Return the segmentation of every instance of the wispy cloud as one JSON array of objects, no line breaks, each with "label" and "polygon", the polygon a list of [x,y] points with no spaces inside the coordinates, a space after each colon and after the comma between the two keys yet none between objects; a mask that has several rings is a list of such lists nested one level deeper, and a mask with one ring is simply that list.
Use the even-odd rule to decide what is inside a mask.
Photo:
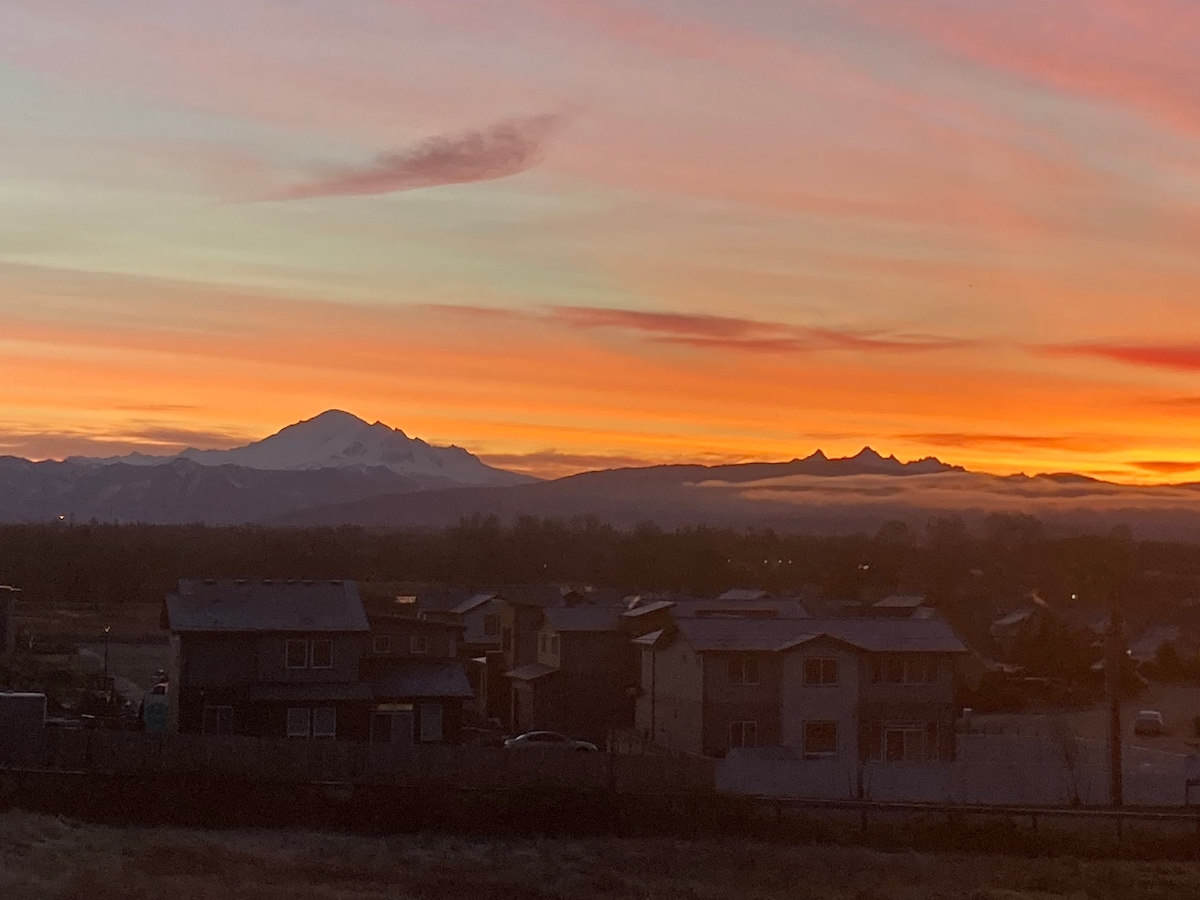
[{"label": "wispy cloud", "polygon": [[14,424],[0,425],[0,455],[12,455],[34,460],[61,459],[73,456],[84,456],[102,458],[138,452],[156,455],[171,455],[189,447],[222,449],[245,444],[249,439],[243,435],[218,430],[196,429],[133,422],[130,426],[100,429],[64,429],[51,432],[32,430]]},{"label": "wispy cloud", "polygon": [[1040,435],[1005,433],[930,432],[899,435],[904,440],[939,447],[982,449],[1006,449],[1033,448],[1091,452],[1111,446],[1114,442],[1111,438],[1095,435]]},{"label": "wispy cloud", "polygon": [[528,117],[506,119],[485,128],[457,134],[433,137],[414,146],[382,153],[363,165],[330,168],[311,180],[297,184],[270,195],[267,199],[290,199],[383,194],[438,186],[495,180],[524,172],[542,162],[549,142],[566,124],[568,117],[565,113],[551,113]]},{"label": "wispy cloud", "polygon": [[1148,472],[1159,474],[1169,474],[1182,473],[1200,470],[1200,461],[1160,460],[1156,461],[1140,461],[1132,462],[1131,465]]},{"label": "wispy cloud", "polygon": [[904,352],[959,347],[969,342],[958,339],[920,335],[857,331],[849,329],[801,326],[736,317],[584,307],[555,307],[549,315],[557,322],[578,329],[613,329],[640,333],[660,342],[690,346],[703,349],[723,349],[789,353],[829,349]]},{"label": "wispy cloud", "polygon": [[1200,371],[1200,344],[1176,343],[1155,344],[1151,343],[1090,342],[1084,343],[1056,345],[1044,349],[1054,355],[1088,357],[1132,365],[1188,371]]}]

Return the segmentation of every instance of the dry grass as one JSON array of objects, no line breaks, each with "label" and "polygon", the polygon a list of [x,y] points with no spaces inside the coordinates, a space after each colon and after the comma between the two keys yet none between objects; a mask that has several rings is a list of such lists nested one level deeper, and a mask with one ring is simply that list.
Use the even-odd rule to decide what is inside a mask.
[{"label": "dry grass", "polygon": [[487,840],[424,835],[378,838],[288,830],[210,831],[123,829],[85,825],[42,815],[13,811],[0,814],[0,896],[8,900],[121,900],[242,898],[246,900],[408,898],[416,900],[524,900],[638,898],[705,900],[730,897],[829,900],[1004,900],[1190,898],[1200,896],[1200,864],[1150,863],[883,852],[830,846],[777,846],[747,841],[615,840]]}]

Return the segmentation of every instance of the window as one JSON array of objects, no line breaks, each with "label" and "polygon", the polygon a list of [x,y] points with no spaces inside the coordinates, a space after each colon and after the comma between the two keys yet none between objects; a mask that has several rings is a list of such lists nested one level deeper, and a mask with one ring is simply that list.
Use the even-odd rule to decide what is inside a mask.
[{"label": "window", "polygon": [[805,722],[804,729],[804,757],[809,758],[826,758],[836,756],[838,747],[837,738],[837,723],[832,721]]},{"label": "window", "polygon": [[502,629],[502,649],[504,652],[508,652],[512,650],[512,630],[509,626]]},{"label": "window", "polygon": [[321,669],[329,669],[333,667],[333,654],[332,647],[333,641],[330,639],[310,640],[310,664],[312,668]]},{"label": "window", "polygon": [[752,748],[757,746],[757,723],[753,721],[736,721],[729,724],[729,748]]},{"label": "window", "polygon": [[558,656],[560,652],[560,640],[558,634],[552,634],[549,639],[549,653],[553,656]]},{"label": "window", "polygon": [[307,641],[300,639],[289,639],[286,643],[286,667],[290,669],[295,669],[306,668],[308,663],[307,650]]},{"label": "window", "polygon": [[939,758],[939,730],[937,721],[931,721],[927,723],[909,723],[887,724],[882,726],[882,742],[872,755],[885,761],[892,762],[935,761]]},{"label": "window", "polygon": [[736,657],[728,660],[728,671],[729,683],[733,685],[756,685],[760,683],[758,660],[750,657]]},{"label": "window", "polygon": [[287,713],[287,737],[308,737],[310,733],[310,723],[311,717],[309,708],[288,708]]},{"label": "window", "polygon": [[809,686],[835,686],[838,682],[838,662],[837,658],[813,657],[806,657],[804,661],[804,685]]},{"label": "window", "polygon": [[233,707],[229,705],[205,705],[202,714],[202,732],[206,734],[232,734]]},{"label": "window", "polygon": [[500,633],[499,614],[489,614],[484,617],[483,626],[483,632],[485,636],[496,636]]},{"label": "window", "polygon": [[919,656],[909,657],[891,656],[884,660],[872,659],[872,679],[877,683],[885,679],[889,684],[916,684],[937,683],[939,676],[938,658],[934,656]]},{"label": "window", "polygon": [[424,634],[413,634],[410,640],[410,649],[412,654],[428,654],[428,636]]},{"label": "window", "polygon": [[319,707],[312,710],[312,737],[323,737],[335,738],[337,724],[336,707]]},{"label": "window", "polygon": [[391,650],[391,641],[390,636],[383,635],[373,637],[373,652],[376,654],[388,654]]}]

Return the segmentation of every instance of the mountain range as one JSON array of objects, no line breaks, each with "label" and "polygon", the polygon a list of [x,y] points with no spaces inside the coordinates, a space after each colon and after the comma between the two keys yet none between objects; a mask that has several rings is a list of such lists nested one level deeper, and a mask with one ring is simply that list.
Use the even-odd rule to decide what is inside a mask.
[{"label": "mountain range", "polygon": [[1200,485],[1128,486],[1070,474],[1000,476],[974,472],[930,458],[905,463],[867,447],[852,457],[830,458],[820,451],[786,462],[725,465],[666,465],[603,470],[546,481],[492,467],[460,447],[436,447],[379,422],[372,423],[333,409],[246,446],[225,450],[189,449],[173,456],[75,457],[59,462],[0,457],[0,522],[42,522],[68,519],[156,523],[261,524],[292,526],[352,524],[383,527],[442,527],[476,515],[494,515],[507,522],[525,514],[565,519],[587,515],[626,528],[649,520],[665,528],[706,525],[818,532],[874,531],[884,520],[900,519],[919,526],[932,516],[959,515],[969,522],[997,512],[1030,514],[1068,530],[1096,530],[1127,523],[1143,536],[1194,539],[1200,534]]}]

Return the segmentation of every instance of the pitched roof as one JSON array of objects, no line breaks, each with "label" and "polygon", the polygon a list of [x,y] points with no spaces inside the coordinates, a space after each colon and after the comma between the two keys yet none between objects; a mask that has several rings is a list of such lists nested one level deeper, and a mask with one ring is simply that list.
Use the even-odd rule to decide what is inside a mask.
[{"label": "pitched roof", "polygon": [[617,608],[578,606],[546,609],[544,614],[547,625],[554,630],[560,632],[606,632],[618,630],[621,610]]},{"label": "pitched roof", "polygon": [[366,632],[369,626],[355,582],[338,580],[212,580],[180,579],[178,591],[167,595],[166,608],[169,628],[176,632]]},{"label": "pitched roof", "polygon": [[468,680],[461,663],[456,660],[398,660],[387,664],[370,679],[370,687],[376,699],[399,698],[459,698],[468,699],[474,696]]},{"label": "pitched roof", "polygon": [[740,651],[758,651],[771,652],[787,650],[823,636],[842,641],[868,652],[928,652],[949,653],[966,652],[966,647],[945,620],[938,617],[912,619],[842,618],[796,620],[716,618],[679,619],[676,624],[681,634],[697,652]]},{"label": "pitched roof", "polygon": [[925,601],[924,595],[890,595],[873,604],[874,608],[889,609],[914,609],[923,605]]},{"label": "pitched roof", "polygon": [[450,610],[453,614],[460,615],[464,615],[485,604],[497,598],[498,595],[494,593],[480,593],[472,596],[457,605]]},{"label": "pitched roof", "polygon": [[516,668],[505,673],[505,677],[511,678],[515,680],[526,681],[532,681],[546,676],[559,670],[553,667],[539,663],[531,663]]},{"label": "pitched roof", "polygon": [[666,631],[666,629],[659,629],[639,636],[633,639],[632,643],[636,645],[651,647],[656,646]]},{"label": "pitched roof", "polygon": [[635,618],[655,612],[672,608],[676,605],[675,602],[666,600],[658,600],[635,606],[626,610],[621,614],[625,618]]},{"label": "pitched roof", "polygon": [[744,589],[736,588],[725,591],[715,599],[722,601],[753,601],[766,599],[770,599],[772,595],[767,591],[759,589]]}]

